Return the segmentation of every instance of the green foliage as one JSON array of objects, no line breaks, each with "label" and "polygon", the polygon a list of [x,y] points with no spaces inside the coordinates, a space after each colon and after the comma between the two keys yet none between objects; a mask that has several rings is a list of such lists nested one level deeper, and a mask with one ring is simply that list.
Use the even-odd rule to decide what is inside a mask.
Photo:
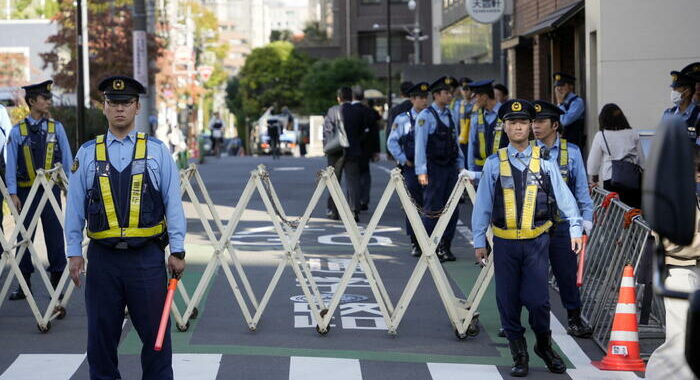
[{"label": "green foliage", "polygon": [[355,58],[338,58],[331,60],[322,60],[317,62],[312,65],[308,72],[303,78],[300,85],[303,99],[304,111],[309,114],[324,114],[330,106],[337,104],[336,99],[337,89],[342,86],[350,86],[374,80],[373,75],[365,61]]},{"label": "green foliage", "polygon": [[284,30],[272,30],[269,38],[270,42],[283,41],[291,41],[292,38],[292,34],[291,30],[286,29]]},{"label": "green foliage", "polygon": [[247,131],[246,126],[247,126],[246,115],[243,110],[243,99],[241,91],[240,79],[237,77],[231,77],[227,84],[226,91],[226,100],[227,108],[235,115],[237,134],[243,141],[248,141],[246,131]]},{"label": "green foliage", "polygon": [[[66,130],[73,154],[78,150],[79,146],[76,142],[77,120],[76,107],[56,107],[51,109],[51,116],[56,120],[61,122]],[[106,133],[108,126],[107,121],[101,109],[92,108],[85,110],[85,140],[80,142],[80,145],[86,141],[93,139],[98,135]]]},{"label": "green foliage", "polygon": [[319,21],[308,21],[305,25],[303,30],[304,36],[304,40],[316,42],[325,42],[329,40],[326,30],[323,29]]}]

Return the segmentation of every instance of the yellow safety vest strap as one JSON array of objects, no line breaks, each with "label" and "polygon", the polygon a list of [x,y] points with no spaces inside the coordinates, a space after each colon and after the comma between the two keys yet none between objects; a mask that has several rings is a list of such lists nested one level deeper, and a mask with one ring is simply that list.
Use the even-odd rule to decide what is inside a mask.
[{"label": "yellow safety vest strap", "polygon": [[[144,177],[144,173],[133,174],[131,180],[129,216],[129,226],[131,229],[138,228],[140,218],[141,198]],[[133,163],[146,158],[146,150],[147,144],[146,135],[143,133],[138,133],[137,136]]]},{"label": "yellow safety vest strap", "polygon": [[146,228],[111,228],[107,230],[96,232],[92,232],[88,231],[88,237],[95,239],[122,238],[131,238],[138,237],[145,238],[157,236],[165,232],[166,228],[165,220],[155,226]]},{"label": "yellow safety vest strap", "polygon": [[477,111],[478,113],[478,126],[477,124],[478,132],[479,154],[478,158],[475,158],[475,163],[480,166],[483,166],[487,157],[486,149],[485,126],[484,115],[483,108],[481,108]]},{"label": "yellow safety vest strap", "polygon": [[[109,229],[119,229],[119,224],[116,212],[116,209],[111,187],[111,182],[108,173],[99,173],[98,178],[100,190],[108,223]],[[107,157],[106,146],[104,136],[98,136],[95,147],[96,151],[96,161],[101,162],[107,161]]]},{"label": "yellow safety vest strap", "polygon": [[547,221],[546,223],[536,228],[527,230],[523,229],[502,229],[495,226],[492,227],[494,236],[504,239],[512,240],[516,240],[533,239],[541,235],[549,230],[554,223],[551,221]]},{"label": "yellow safety vest strap", "polygon": [[[499,162],[499,169],[501,180],[501,186],[503,191],[504,205],[504,212],[506,223],[506,229],[517,229],[517,207],[515,194],[515,190],[513,186],[511,166],[508,157],[507,148],[498,149]],[[507,181],[504,179],[511,179]]]},{"label": "yellow safety vest strap", "polygon": [[[566,139],[560,139],[560,144],[559,163],[560,169],[562,172],[563,179],[567,182],[569,177],[567,168],[568,166],[568,144]],[[567,175],[564,174],[567,173]]]},{"label": "yellow safety vest strap", "polygon": [[[521,229],[526,231],[531,229],[534,221],[534,215],[536,206],[538,187],[536,183],[527,184],[522,206]],[[529,175],[535,176],[539,175],[540,169],[540,147],[532,147],[532,155],[529,164]]]},{"label": "yellow safety vest strap", "polygon": [[53,163],[55,148],[56,139],[55,136],[56,130],[54,121],[51,119],[48,123],[47,143],[44,170],[49,170],[53,167]]},{"label": "yellow safety vest strap", "polygon": [[[496,127],[498,128],[494,130],[494,135],[491,152],[495,152],[500,148],[500,144],[502,136],[502,131],[501,127]],[[497,123],[497,125],[500,124],[500,119]]]},{"label": "yellow safety vest strap", "polygon": [[[23,144],[23,153],[25,164],[26,169],[29,177],[29,181],[19,181],[18,185],[21,187],[31,187],[35,179],[36,175],[32,156],[31,151],[29,144]],[[20,133],[22,137],[28,137],[28,131],[26,121],[22,121],[19,126],[20,128]]]}]

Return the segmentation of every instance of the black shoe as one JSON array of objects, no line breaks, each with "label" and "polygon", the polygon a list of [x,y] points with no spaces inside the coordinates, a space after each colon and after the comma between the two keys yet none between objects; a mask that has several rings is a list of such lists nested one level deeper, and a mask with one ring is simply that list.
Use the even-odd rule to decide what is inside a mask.
[{"label": "black shoe", "polygon": [[420,247],[417,244],[413,243],[412,244],[412,248],[411,255],[414,257],[419,257],[422,255],[422,251]]},{"label": "black shoe", "polygon": [[592,335],[592,329],[583,322],[580,315],[580,309],[576,309],[572,310],[568,310],[568,326],[567,333],[575,337],[582,338],[590,338]]},{"label": "black shoe", "polygon": [[[58,286],[62,275],[62,272],[50,272],[50,281],[53,288],[53,289],[57,289]],[[63,299],[64,295],[65,294],[61,293],[58,299],[61,300]]]},{"label": "black shoe", "polygon": [[332,211],[328,210],[330,211],[327,211],[326,216],[328,219],[335,220],[340,220],[339,214],[336,212]]},{"label": "black shoe", "polygon": [[[26,295],[21,287],[21,286],[18,285],[16,290],[10,294],[9,299],[11,301],[22,300],[26,299]],[[23,276],[28,286],[30,291],[31,291],[31,274],[23,274]]]},{"label": "black shoe", "polygon": [[355,211],[354,214],[354,220],[357,224],[358,223],[360,222],[359,215],[359,211]]},{"label": "black shoe", "polygon": [[505,330],[502,328],[500,328],[498,333],[497,336],[503,338],[507,337],[506,336]]},{"label": "black shoe", "polygon": [[444,249],[444,248],[442,244],[439,244],[436,249],[436,254],[440,262],[443,263],[448,260],[447,259]]},{"label": "black shoe", "polygon": [[509,345],[512,356],[514,362],[510,372],[510,376],[515,377],[524,377],[528,375],[529,371],[529,358],[526,341],[524,337],[513,340],[509,340]]},{"label": "black shoe", "polygon": [[536,334],[537,341],[534,347],[534,352],[541,358],[542,358],[550,372],[560,374],[566,372],[566,366],[563,361],[553,349],[551,343],[551,332]]},{"label": "black shoe", "polygon": [[446,261],[456,261],[456,258],[448,247],[444,249],[444,254]]},{"label": "black shoe", "polygon": [[368,209],[368,204],[361,204],[360,207],[360,211],[367,211]]}]

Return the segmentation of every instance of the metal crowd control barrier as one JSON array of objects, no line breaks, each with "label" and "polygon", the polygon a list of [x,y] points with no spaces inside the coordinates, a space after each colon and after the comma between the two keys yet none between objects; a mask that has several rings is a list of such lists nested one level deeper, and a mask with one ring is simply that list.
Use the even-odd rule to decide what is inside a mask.
[{"label": "metal crowd control barrier", "polygon": [[[629,263],[634,266],[637,279],[637,294],[644,294],[650,304],[649,315],[644,324],[640,323],[640,341],[643,353],[650,354],[649,348],[654,348],[655,344],[645,345],[644,339],[659,341],[663,339],[664,325],[664,311],[662,299],[653,295],[644,288],[651,284],[640,284],[639,277],[642,266],[642,255],[651,232],[649,226],[642,220],[639,210],[633,209],[621,202],[615,194],[596,187],[591,191],[595,207],[594,212],[595,226],[589,240],[585,268],[585,280],[581,288],[582,308],[582,316],[594,329],[593,339],[602,349],[606,349],[615,312],[618,293],[624,266]],[[638,302],[644,302],[644,297],[637,297]],[[647,297],[653,297],[650,301]]]},{"label": "metal crowd control barrier", "polygon": [[[13,279],[16,278],[26,297],[27,302],[36,321],[38,329],[43,333],[48,332],[51,327],[51,321],[55,319],[63,319],[67,313],[65,307],[69,301],[75,285],[68,280],[69,274],[68,265],[64,270],[56,289],[54,290],[40,260],[36,249],[32,241],[32,236],[36,229],[42,212],[49,202],[63,227],[64,214],[52,191],[53,186],[57,185],[65,194],[68,180],[60,164],[56,164],[53,169],[46,171],[38,168],[35,179],[21,213],[16,208],[2,179],[0,179],[0,192],[7,203],[11,214],[15,221],[15,226],[9,238],[5,237],[4,233],[0,234],[0,243],[4,252],[0,260],[0,278],[5,267],[9,267],[8,274],[0,291],[0,307],[4,302]],[[46,310],[42,313],[19,268],[19,263],[28,250],[32,262],[51,298]],[[34,202],[40,187],[43,192],[38,202],[36,210],[28,228],[24,228],[24,222],[28,215],[30,206]],[[66,285],[67,280],[69,283],[63,298],[59,299]],[[20,250],[15,254],[16,247]]]},{"label": "metal crowd control barrier", "polygon": [[[317,332],[325,335],[329,330],[331,320],[350,281],[358,266],[363,269],[390,333],[395,334],[404,315],[426,270],[430,271],[446,311],[458,337],[462,338],[478,333],[478,315],[476,311],[493,276],[492,260],[484,267],[467,299],[457,298],[435,253],[437,246],[461,195],[466,190],[473,202],[475,198],[474,188],[466,178],[460,178],[452,193],[432,235],[428,237],[419,215],[419,211],[411,199],[399,170],[395,169],[380,201],[366,229],[362,233],[353,218],[352,213],[332,168],[328,168],[320,172],[314,193],[304,213],[298,220],[288,220],[266,170],[263,164],[253,171],[229,221],[223,224],[196,168],[193,164],[181,174],[183,192],[188,195],[214,249],[214,254],[210,260],[191,298],[187,294],[184,288],[179,289],[187,306],[182,315],[174,304],[172,312],[179,330],[185,331],[202,298],[204,290],[208,287],[218,266],[222,267],[249,329],[255,330],[270,298],[287,264],[291,265],[292,269],[308,303],[312,316],[317,324]],[[338,208],[340,218],[348,234],[354,249],[354,253],[330,301],[326,303],[313,278],[310,267],[300,246],[300,237],[326,188]],[[394,192],[397,193],[417,236],[423,252],[396,306],[392,303],[367,247]],[[237,254],[230,241],[247,205],[256,191],[260,195],[277,234],[282,242],[284,254],[262,298],[259,302],[250,285]],[[212,215],[217,232],[212,227],[191,182],[196,184]],[[234,264],[239,280],[234,277],[229,264]],[[239,281],[244,286],[244,293],[239,288]]]}]

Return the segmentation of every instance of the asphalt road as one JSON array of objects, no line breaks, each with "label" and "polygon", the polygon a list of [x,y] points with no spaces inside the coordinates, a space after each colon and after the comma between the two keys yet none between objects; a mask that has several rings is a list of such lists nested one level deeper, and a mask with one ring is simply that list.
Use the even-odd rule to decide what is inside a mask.
[{"label": "asphalt road", "polygon": [[[299,283],[290,266],[286,266],[254,332],[249,330],[225,273],[220,267],[215,270],[211,282],[205,286],[198,317],[192,320],[186,333],[172,328],[176,379],[320,379],[331,377],[335,379],[507,379],[511,360],[506,340],[497,336],[499,323],[492,283],[480,307],[480,334],[461,341],[456,338],[430,273],[424,274],[395,336],[389,334],[366,273],[360,267],[351,278],[326,335],[319,335]],[[26,302],[4,302],[0,308],[0,379],[88,379],[86,352],[86,323],[83,293],[79,288],[70,300],[65,319],[53,321],[49,333],[40,334]],[[252,171],[260,163],[267,165],[272,182],[285,212],[291,220],[305,211],[314,190],[317,174],[326,164],[322,158],[290,158],[274,161],[267,157],[225,157],[220,159],[210,158],[198,168],[224,225],[229,220]],[[285,251],[260,196],[255,193],[231,239],[256,299],[260,301]],[[335,292],[354,251],[342,223],[325,219],[325,194],[300,239],[300,247],[306,256],[320,291],[328,297]],[[396,304],[412,274],[418,259],[410,256],[409,240],[404,231],[404,213],[395,195],[384,214],[368,248],[391,299]],[[552,291],[552,327],[557,348],[566,359],[570,369],[566,375],[551,375],[535,355],[531,354],[531,379],[609,379],[637,378],[631,373],[600,372],[590,365],[590,360],[599,360],[603,354],[591,341],[574,339],[565,334],[563,313],[556,293]],[[474,265],[469,226],[470,206],[460,204],[460,223],[453,247],[457,262],[442,264],[453,290],[462,299],[470,290],[480,269]],[[193,293],[213,252],[213,247],[191,202],[185,196],[184,203],[188,220],[187,253],[188,265],[183,283],[189,295]],[[126,318],[119,350],[120,369],[124,379],[140,379],[139,355],[142,343]],[[361,228],[366,225],[389,179],[390,161],[372,164],[372,186],[370,210],[361,215]],[[47,293],[38,288],[37,299],[42,311],[48,303]],[[235,274],[236,284],[241,285],[240,274]],[[43,243],[37,243],[41,253],[45,250]],[[531,346],[535,337],[528,335]],[[177,304],[184,310],[182,299]]]}]

